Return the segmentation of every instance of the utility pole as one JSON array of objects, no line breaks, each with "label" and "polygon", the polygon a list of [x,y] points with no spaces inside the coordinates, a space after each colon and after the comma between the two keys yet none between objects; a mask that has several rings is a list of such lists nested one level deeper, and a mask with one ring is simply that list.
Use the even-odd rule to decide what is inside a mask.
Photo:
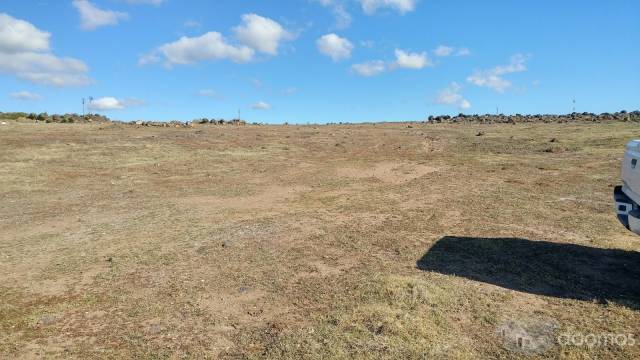
[{"label": "utility pole", "polygon": [[576,111],[576,102],[575,97],[572,102],[573,102],[573,107],[572,109],[574,114]]},{"label": "utility pole", "polygon": [[89,96],[86,100],[83,96],[82,101],[82,115],[84,118],[85,114],[85,104],[86,102],[89,106],[94,99],[92,96]]},{"label": "utility pole", "polygon": [[242,110],[238,109],[238,120],[241,120],[241,111]]}]

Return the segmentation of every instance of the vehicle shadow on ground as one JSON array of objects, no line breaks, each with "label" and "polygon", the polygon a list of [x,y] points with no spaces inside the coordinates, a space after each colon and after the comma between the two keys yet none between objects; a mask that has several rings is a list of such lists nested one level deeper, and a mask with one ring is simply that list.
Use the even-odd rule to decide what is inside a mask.
[{"label": "vehicle shadow on ground", "polygon": [[496,285],[506,288],[534,294],[606,303],[611,301],[636,310],[640,310],[640,252],[595,248],[571,244],[565,244],[516,238],[480,238],[447,236],[438,240],[417,262],[417,267],[422,270],[463,277]]}]

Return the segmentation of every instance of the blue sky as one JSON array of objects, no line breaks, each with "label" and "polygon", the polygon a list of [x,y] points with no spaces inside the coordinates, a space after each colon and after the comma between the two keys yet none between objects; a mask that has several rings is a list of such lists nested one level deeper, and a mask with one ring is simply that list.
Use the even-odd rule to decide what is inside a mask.
[{"label": "blue sky", "polygon": [[640,109],[640,2],[633,0],[589,1],[562,1],[310,0],[179,1],[175,0],[3,0],[0,5],[0,110],[59,113],[82,111],[81,98],[93,96],[92,111],[120,120],[189,120],[200,117],[233,119],[240,108],[243,120],[272,123],[306,123],[421,120],[432,114],[493,113],[557,113],[570,112],[575,97],[577,111],[601,112]]}]

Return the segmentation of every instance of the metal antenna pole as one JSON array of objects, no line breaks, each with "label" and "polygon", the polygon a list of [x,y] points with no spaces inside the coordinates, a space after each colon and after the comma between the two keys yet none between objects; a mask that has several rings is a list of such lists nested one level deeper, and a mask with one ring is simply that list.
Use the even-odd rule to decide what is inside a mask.
[{"label": "metal antenna pole", "polygon": [[82,98],[82,115],[84,118],[85,114],[85,98]]},{"label": "metal antenna pole", "polygon": [[575,114],[576,110],[576,101],[574,97],[573,102],[573,111]]}]

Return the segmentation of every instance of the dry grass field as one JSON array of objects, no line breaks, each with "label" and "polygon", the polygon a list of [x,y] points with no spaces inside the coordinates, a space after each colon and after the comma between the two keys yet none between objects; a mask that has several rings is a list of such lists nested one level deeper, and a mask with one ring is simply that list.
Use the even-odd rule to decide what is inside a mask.
[{"label": "dry grass field", "polygon": [[[0,358],[357,358],[640,358],[640,239],[625,230],[615,219],[611,193],[619,181],[619,169],[625,142],[640,135],[637,123],[588,124],[470,125],[385,124],[318,126],[206,126],[190,128],[154,128],[125,125],[23,124],[11,122],[0,127]],[[612,334],[625,337],[616,341],[601,341]],[[577,341],[593,333],[587,344]]]}]

